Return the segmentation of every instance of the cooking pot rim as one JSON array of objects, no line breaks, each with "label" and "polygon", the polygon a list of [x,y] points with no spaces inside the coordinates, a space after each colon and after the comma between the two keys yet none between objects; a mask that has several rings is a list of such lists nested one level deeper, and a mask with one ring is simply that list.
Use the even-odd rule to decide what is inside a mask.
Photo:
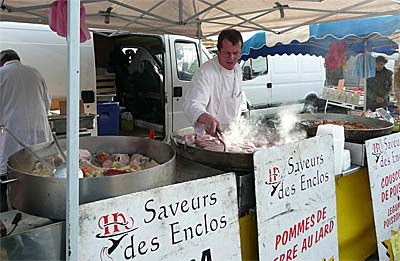
[{"label": "cooking pot rim", "polygon": [[[122,175],[107,176],[89,177],[82,178],[85,180],[103,179],[104,180],[108,178],[114,178],[122,176],[125,176],[125,174],[130,174],[135,173],[135,174],[148,171],[149,170],[156,170],[168,164],[170,164],[175,161],[177,153],[175,148],[169,144],[161,141],[153,140],[150,142],[155,142],[164,145],[160,145],[162,146],[166,145],[171,150],[172,154],[169,160],[166,161],[157,166],[147,169],[136,171],[125,173]],[[56,181],[63,182],[67,179],[56,178],[49,176],[43,176],[35,174],[32,173],[32,172],[20,170],[13,167],[9,165],[9,159],[7,162],[7,167],[9,171],[7,171],[7,176],[10,172],[14,172],[20,174],[28,175],[34,177],[42,178],[46,180],[50,178],[51,179],[55,180]],[[18,153],[25,150],[26,149],[22,149],[9,156],[12,157]],[[51,140],[50,142],[46,142],[41,144],[46,144],[46,143],[50,144],[54,143]],[[135,137],[131,137],[133,138],[143,139],[145,138]],[[98,137],[100,136],[93,136],[89,138]],[[36,144],[29,147],[33,147],[39,144]]]}]

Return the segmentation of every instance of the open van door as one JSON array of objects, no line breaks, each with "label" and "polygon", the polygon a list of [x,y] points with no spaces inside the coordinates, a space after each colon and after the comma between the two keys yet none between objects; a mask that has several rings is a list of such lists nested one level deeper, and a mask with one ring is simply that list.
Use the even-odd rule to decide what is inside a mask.
[{"label": "open van door", "polygon": [[[190,82],[194,74],[200,65],[199,53],[199,42],[191,38],[180,36],[169,36],[169,52],[171,59],[172,85],[168,85],[172,88],[170,91],[172,99],[168,99],[172,104],[172,110],[168,110],[168,119],[172,119],[172,130],[176,130],[182,128],[191,126],[191,123],[186,118],[183,111],[183,99],[191,87]],[[212,57],[207,55],[203,49],[202,54],[202,63]]]}]

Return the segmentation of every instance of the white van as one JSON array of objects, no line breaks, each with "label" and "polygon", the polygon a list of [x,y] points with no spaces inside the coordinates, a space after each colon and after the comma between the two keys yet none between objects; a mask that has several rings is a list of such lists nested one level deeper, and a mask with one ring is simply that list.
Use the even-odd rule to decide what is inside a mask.
[{"label": "white van", "polygon": [[[203,62],[211,58],[211,54],[204,48],[200,52],[199,41],[188,37],[173,35],[167,35],[137,34],[125,32],[116,34],[108,30],[93,30],[93,36],[91,40],[81,44],[81,67],[80,80],[81,90],[92,90],[96,95],[96,76],[111,73],[115,74],[117,94],[116,99],[121,107],[132,113],[135,125],[130,135],[137,136],[149,136],[149,129],[154,129],[156,137],[160,139],[168,139],[170,133],[174,130],[185,127],[190,126],[182,110],[183,97],[189,88],[190,81],[194,73],[200,65],[200,54]],[[39,70],[43,75],[47,83],[52,98],[63,97],[67,96],[66,72],[67,58],[66,39],[58,36],[45,25],[4,22],[0,22],[0,32],[1,36],[0,49],[15,49],[20,55],[23,63],[31,65]],[[96,114],[96,98],[89,103],[85,103],[85,112]],[[126,51],[130,50],[131,57]]]},{"label": "white van", "polygon": [[284,106],[296,105],[295,107],[303,109],[303,104],[313,105],[321,95],[325,82],[325,75],[324,58],[307,55],[285,55],[280,56],[278,55],[263,57],[259,57],[255,59],[249,59],[241,64],[243,72],[243,91],[245,92],[250,110],[261,110],[268,114],[274,114]]},{"label": "white van", "polygon": [[[66,40],[50,30],[49,26],[43,25],[6,22],[0,22],[0,50],[9,49],[13,49],[19,54],[22,63],[32,66],[39,70],[45,79],[52,100],[66,98],[67,94],[67,44]],[[80,52],[81,56],[80,67],[80,80],[81,96],[84,95],[84,112],[92,115],[96,115],[96,77],[94,63],[94,56],[93,39],[81,44]],[[85,131],[85,135],[97,135],[96,123],[92,128]],[[53,128],[52,122],[54,117],[50,116],[50,124]],[[64,122],[61,125],[66,127],[65,118],[63,118]],[[58,123],[61,119],[56,118]]]}]

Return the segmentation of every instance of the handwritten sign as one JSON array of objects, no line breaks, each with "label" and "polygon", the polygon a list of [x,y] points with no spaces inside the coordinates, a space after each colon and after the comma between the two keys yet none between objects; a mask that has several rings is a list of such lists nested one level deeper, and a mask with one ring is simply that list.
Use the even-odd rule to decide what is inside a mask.
[{"label": "handwritten sign", "polygon": [[[370,182],[376,233],[378,249],[379,260],[399,260],[393,257],[400,258],[400,242],[399,238],[400,228],[400,133],[398,133],[373,139],[366,141],[366,147],[368,167],[369,177]],[[397,241],[397,243],[392,243]]]},{"label": "handwritten sign", "polygon": [[334,168],[333,145],[332,136],[322,136],[276,147],[272,147],[255,153],[254,159],[255,171],[255,181],[260,260],[276,261],[299,260],[338,260],[338,251]]},{"label": "handwritten sign", "polygon": [[236,179],[234,173],[230,173],[203,179],[196,180],[95,202],[80,206],[80,215],[79,260],[177,260],[198,261],[225,260],[241,260],[240,240],[237,201]]}]

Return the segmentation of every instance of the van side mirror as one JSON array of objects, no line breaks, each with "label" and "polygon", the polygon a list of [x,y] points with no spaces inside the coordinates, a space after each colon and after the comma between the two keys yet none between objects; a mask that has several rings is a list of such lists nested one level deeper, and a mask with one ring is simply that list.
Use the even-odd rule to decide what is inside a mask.
[{"label": "van side mirror", "polygon": [[250,66],[244,66],[243,71],[243,80],[250,80],[252,79],[251,68]]}]

